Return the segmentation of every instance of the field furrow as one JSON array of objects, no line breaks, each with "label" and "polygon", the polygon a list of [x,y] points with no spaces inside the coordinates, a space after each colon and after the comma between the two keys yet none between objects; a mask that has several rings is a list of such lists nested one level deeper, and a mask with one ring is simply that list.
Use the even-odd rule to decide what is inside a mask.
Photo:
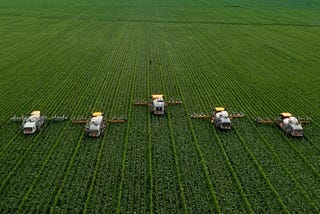
[{"label": "field furrow", "polygon": [[[190,0],[140,0],[136,1],[120,0],[100,0],[10,1],[0,0],[0,209],[1,213],[224,213],[319,213],[320,207],[320,144],[320,112],[319,77],[320,57],[320,2],[315,0],[260,1],[236,0],[223,1],[213,0],[194,1]],[[255,117],[275,119],[282,112],[289,112],[298,117],[311,117],[312,123],[303,125],[303,138],[288,137],[276,124],[257,124]],[[68,121],[55,123],[48,120],[38,133],[28,136],[21,134],[21,124],[10,121],[13,116],[27,116],[36,109],[49,118],[54,115],[67,116]],[[75,118],[90,118],[92,112],[104,112],[104,120],[122,116],[128,120],[122,124],[107,123],[104,135],[96,139],[85,137],[85,124],[77,125],[70,121]],[[228,112],[244,112],[245,117],[232,119],[232,131],[222,131],[216,128],[209,118],[196,120],[191,117],[191,113],[204,113],[210,115],[215,107],[225,107]],[[155,116],[151,114],[149,105],[139,106],[133,103],[139,100],[151,101],[150,94],[163,94],[166,101],[181,100],[183,105],[167,105],[165,116]]]}]

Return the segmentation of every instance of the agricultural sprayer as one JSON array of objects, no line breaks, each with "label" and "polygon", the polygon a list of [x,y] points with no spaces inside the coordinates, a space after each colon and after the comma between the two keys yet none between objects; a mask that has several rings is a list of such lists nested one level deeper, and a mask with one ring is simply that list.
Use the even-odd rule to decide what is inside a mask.
[{"label": "agricultural sprayer", "polygon": [[192,118],[197,119],[209,119],[214,125],[216,127],[222,130],[230,130],[232,126],[231,121],[234,118],[240,118],[244,117],[244,113],[240,112],[234,112],[228,113],[226,109],[223,107],[216,107],[212,110],[214,111],[210,114],[198,113],[193,113],[191,116]]},{"label": "agricultural sprayer", "polygon": [[11,119],[11,121],[16,122],[22,122],[22,130],[23,134],[33,134],[37,131],[39,131],[41,127],[45,124],[46,121],[57,122],[63,121],[67,120],[67,117],[63,115],[64,116],[57,116],[47,117],[43,115],[42,115],[40,111],[34,111],[32,112],[31,112],[30,116],[13,116]]},{"label": "agricultural sprayer", "polygon": [[123,117],[113,117],[113,119],[104,120],[104,114],[101,112],[95,112],[91,114],[91,118],[89,119],[85,118],[81,118],[75,119],[77,118],[72,119],[71,122],[77,124],[86,124],[85,126],[85,130],[86,136],[95,138],[100,137],[104,133],[106,126],[107,123],[122,123],[127,122],[127,119]]},{"label": "agricultural sprayer", "polygon": [[166,112],[166,106],[171,105],[175,105],[182,104],[182,101],[177,100],[173,100],[165,101],[164,99],[164,95],[160,94],[152,94],[151,97],[151,101],[139,101],[139,100],[134,102],[135,105],[145,106],[149,106],[150,108],[150,112],[155,115],[164,115]]},{"label": "agricultural sprayer", "polygon": [[294,117],[291,113],[287,112],[284,112],[280,113],[279,117],[274,118],[273,120],[269,118],[259,118],[261,117],[255,118],[255,122],[262,124],[271,124],[275,123],[286,135],[290,135],[294,137],[302,137],[303,135],[303,129],[302,124],[307,124],[311,122],[311,118],[307,117]]}]

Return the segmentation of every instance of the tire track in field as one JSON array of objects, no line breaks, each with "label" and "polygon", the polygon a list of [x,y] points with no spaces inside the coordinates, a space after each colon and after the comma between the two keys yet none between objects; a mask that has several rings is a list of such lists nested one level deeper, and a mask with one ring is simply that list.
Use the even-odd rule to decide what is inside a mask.
[{"label": "tire track in field", "polygon": [[[182,149],[176,144],[180,143],[175,139],[174,125],[180,124],[178,126],[183,125],[178,123],[174,124],[172,120],[173,114],[174,109],[179,107],[170,106],[167,114],[168,120],[168,126],[170,130],[170,133],[172,144],[173,159],[174,159],[179,189],[182,200],[182,205],[181,209],[183,209],[185,213],[191,212],[189,210],[201,212],[199,209],[201,209],[200,206],[204,207],[206,205],[203,203],[199,204],[195,204],[190,201],[190,198],[186,198],[185,188],[187,193],[189,189],[195,189],[185,183],[191,182],[186,180],[184,185],[183,182],[185,179],[189,180],[184,173],[182,177],[182,170],[180,167],[181,161],[183,165],[188,165],[188,162],[191,161],[190,155],[188,159],[179,159],[178,154],[177,148]],[[161,77],[160,78],[162,83],[161,84],[165,86],[165,94],[168,94],[170,91],[170,95],[180,93],[176,87],[176,83],[172,77],[168,73],[167,74],[163,68],[165,68],[169,70],[173,70],[172,63],[168,58],[171,54],[168,49],[166,52],[160,52],[159,50],[158,56],[158,60],[161,73]],[[203,211],[209,208],[206,206]],[[214,212],[210,206],[211,212]],[[163,46],[167,46],[164,42]],[[196,201],[198,200],[195,198],[193,199]],[[189,166],[194,167],[192,164]],[[187,105],[184,102],[183,105]],[[175,117],[174,120],[178,120]],[[189,167],[188,170],[192,170]],[[184,144],[186,142],[181,142]],[[190,145],[193,147],[195,145]],[[200,168],[202,167],[200,164]],[[187,201],[189,202],[187,205]],[[195,197],[195,195],[192,196]],[[200,191],[202,190],[197,190]],[[209,195],[210,197],[210,192]]]},{"label": "tire track in field", "polygon": [[[247,207],[248,210],[247,211],[251,213],[253,213],[253,210],[251,204],[248,200],[248,198],[247,194],[242,186],[240,179],[239,179],[237,174],[235,171],[234,167],[233,167],[230,159],[228,154],[227,153],[225,146],[223,146],[223,139],[220,137],[219,136],[215,128],[214,129],[214,125],[211,124],[211,130],[208,131],[213,131],[214,135],[214,137],[216,140],[223,156],[226,162],[230,172],[236,184],[242,199],[245,203]],[[198,102],[201,103],[201,108],[204,109],[205,109],[207,105],[203,102]],[[218,103],[223,103],[222,101],[217,98]],[[205,92],[208,94],[210,94],[209,90]],[[214,97],[218,97],[217,95],[214,95]],[[200,91],[197,92],[200,94]],[[193,79],[195,78],[194,76]]]},{"label": "tire track in field", "polygon": [[[314,39],[309,39],[312,35],[316,40],[317,35],[313,33],[305,31],[304,29],[301,33],[302,34],[298,34],[288,33],[288,31],[282,31],[281,28],[270,27],[266,27],[264,28],[268,31],[271,31],[278,34],[282,35],[289,39],[292,39],[297,40],[300,42],[304,43],[304,45],[311,45],[309,46],[320,48],[319,42],[318,44],[317,41],[313,40]],[[308,33],[309,37],[304,36]],[[282,40],[282,41],[286,42],[287,41],[286,39]],[[289,30],[288,28],[287,30]]]},{"label": "tire track in field", "polygon": [[[186,189],[194,189],[192,190],[196,195],[196,192],[201,191],[207,191],[207,189],[203,190],[199,190],[197,185],[193,187],[192,181],[185,177],[185,174],[184,176],[180,176],[180,180],[179,182],[180,187],[181,195],[185,195],[188,193],[185,193],[182,183],[183,181],[181,180],[185,180],[185,186],[187,186],[187,183],[190,183]],[[181,196],[181,197],[185,197],[183,204],[185,212],[189,209],[190,210],[198,210],[199,212],[199,208],[200,204],[196,204],[192,203],[191,198],[189,198],[185,196]],[[159,63],[162,69],[162,67],[161,63],[166,63],[163,67],[170,68],[170,70],[173,69],[172,59],[167,57],[167,56],[171,56],[171,54],[168,48],[167,52],[168,54],[163,53],[162,60],[159,59]],[[166,85],[171,85],[175,87],[171,88],[173,87],[167,87],[168,89],[166,90],[173,89],[178,92],[178,95],[181,91],[176,87],[176,82],[174,78],[168,78],[168,80],[166,80]],[[179,161],[178,156],[176,159],[180,174],[181,174],[182,169],[180,169],[178,161]],[[171,121],[171,117],[172,117],[171,113],[168,113],[168,117],[170,117],[170,122],[171,126],[173,126],[173,122]],[[214,209],[210,206],[204,208],[205,210],[210,209],[212,213]],[[183,159],[187,162],[183,164],[186,165],[188,161],[189,161],[193,158]],[[174,107],[170,107],[169,111],[176,111]],[[170,74],[165,74],[164,72],[162,76],[160,79]],[[194,150],[194,146],[195,147],[194,142],[190,145]],[[199,154],[197,153],[195,158],[198,160],[199,158]],[[200,165],[200,170],[203,170],[203,165],[199,163]],[[178,155],[177,154],[181,152],[181,151],[175,153],[176,157]],[[204,201],[202,201],[201,205],[204,206]],[[172,132],[172,138],[175,139]],[[210,197],[210,192],[209,190],[208,196]],[[192,140],[194,136],[190,136]],[[207,181],[204,185],[208,185]],[[176,147],[172,150],[175,150],[177,146],[174,146]],[[170,90],[170,93],[174,92]],[[194,194],[193,197],[197,197]],[[193,200],[197,201],[196,198]],[[187,206],[187,201],[189,202]],[[190,131],[188,128],[188,132]],[[184,104],[182,105],[185,105],[185,101]],[[203,179],[206,180],[206,178]],[[166,44],[161,44],[164,45]],[[195,166],[190,166],[193,167]],[[204,175],[205,177],[205,172]],[[198,176],[200,175],[195,175]]]},{"label": "tire track in field", "polygon": [[[112,62],[116,62],[117,64],[124,63],[121,61],[115,60]],[[116,55],[120,54],[120,49],[118,49],[116,53]],[[119,80],[118,84],[118,86],[121,79],[117,79],[118,82]],[[123,71],[121,74],[122,75],[124,75]],[[121,45],[125,46],[125,44],[123,44]],[[72,165],[71,163],[70,165]],[[56,198],[58,198],[57,196]],[[90,83],[89,84],[90,86]]]},{"label": "tire track in field", "polygon": [[[150,191],[149,196],[149,210],[151,214],[153,213],[153,205],[154,201],[153,200],[153,196],[154,192],[153,191],[154,187],[154,183],[152,165],[152,135],[151,122],[151,118],[152,117],[148,116],[148,171],[150,187],[149,186]],[[150,82],[152,78],[153,77],[149,74],[152,73],[149,71],[150,67],[150,55],[149,50],[151,49],[150,46],[150,34],[149,27],[150,26],[146,25],[146,52],[148,52],[147,58],[149,62],[149,66],[146,67],[147,75],[146,73],[147,81],[147,93],[150,93],[151,91]],[[150,111],[150,107],[148,107],[148,111]]]},{"label": "tire track in field", "polygon": [[[18,207],[17,206],[19,202],[19,200],[10,200],[10,198],[19,199],[17,198],[23,197],[23,193],[27,188],[29,184],[29,179],[31,180],[33,178],[30,178],[33,174],[35,172],[29,167],[22,168],[20,171],[16,172],[18,167],[20,166],[22,161],[29,163],[33,166],[35,164],[37,168],[37,165],[33,160],[38,158],[43,150],[50,150],[51,147],[47,147],[46,144],[40,145],[42,144],[37,143],[37,141],[43,141],[47,142],[53,140],[54,136],[53,135],[49,136],[48,134],[44,134],[40,137],[40,134],[34,138],[26,153],[30,153],[31,149],[29,149],[29,148],[33,148],[31,145],[38,145],[39,150],[34,151],[32,154],[28,156],[28,159],[25,156],[21,158],[14,168],[10,173],[8,176],[12,177],[12,179],[8,180],[5,185],[6,189],[3,193],[2,196],[7,199],[3,200],[8,202],[2,207],[7,207],[8,210],[12,210],[12,208],[17,209]],[[30,161],[25,161],[23,160],[28,160]],[[41,137],[42,137],[44,138],[42,140]]]},{"label": "tire track in field", "polygon": [[[126,184],[126,175],[121,173],[125,173],[129,170],[127,164],[132,161],[128,160],[132,154],[130,151],[130,141],[131,143],[130,135],[132,128],[133,130],[132,123],[133,119],[132,106],[133,99],[132,93],[134,93],[136,85],[135,86],[136,77],[134,72],[132,75],[132,70],[135,71],[137,63],[135,58],[133,67],[127,62],[134,62],[131,58],[134,54],[129,51],[135,51],[134,44],[131,39],[124,37],[128,43],[126,46],[131,47],[120,55],[125,57],[120,57],[124,59],[122,63],[123,66],[122,69],[124,73],[124,82],[122,82],[122,86],[127,86],[120,90],[122,93],[117,97],[126,97],[130,96],[128,101],[122,101],[120,106],[125,106],[126,111],[130,118],[130,122],[128,119],[126,127],[121,130],[125,133],[119,141],[124,142],[119,150],[120,150],[118,160],[117,169],[112,171],[117,171],[113,181],[115,184],[113,188],[112,193],[113,194],[109,193],[109,197],[113,200],[104,205],[104,212],[107,212],[108,210],[112,210],[116,213],[119,205],[124,204],[128,206],[130,205],[130,209],[132,209],[133,200],[129,201],[132,203],[123,202],[126,195],[131,196],[131,199],[135,199],[134,194],[135,192],[133,188],[124,188]],[[123,179],[123,183],[119,182],[122,175],[124,175]],[[130,181],[136,182],[134,178]],[[139,176],[141,172],[139,169]],[[107,201],[110,198],[106,198]],[[124,162],[126,165],[123,166]],[[121,189],[121,195],[120,192],[120,187]],[[125,159],[123,158],[125,154]],[[129,81],[128,83],[125,81]],[[130,186],[131,187],[135,185]]]},{"label": "tire track in field", "polygon": [[270,181],[270,180],[266,174],[264,169],[263,168],[259,163],[256,157],[249,148],[245,142],[245,141],[240,135],[236,128],[234,128],[235,131],[237,136],[241,143],[244,147],[246,151],[250,156],[254,163],[258,169],[263,178],[273,193],[276,197],[284,212],[289,213],[289,211],[287,207],[284,203],[283,200],[280,195]]},{"label": "tire track in field", "polygon": [[[211,201],[212,200],[215,207],[216,212],[220,213],[221,212],[221,208],[213,185],[210,178],[209,171],[198,141],[192,122],[190,116],[189,118],[190,113],[188,108],[184,104],[184,109],[188,117],[188,123],[191,133],[193,140],[193,142],[200,160],[201,162],[203,173],[204,173],[206,178],[206,182],[208,186],[211,197]],[[175,82],[183,103],[186,103],[186,100],[183,94],[181,85],[179,80],[174,71],[173,74],[173,78],[174,82]],[[171,67],[174,68],[174,59],[170,56],[172,55],[168,54],[169,59],[171,63]]]},{"label": "tire track in field", "polygon": [[21,134],[20,130],[16,135],[9,140],[7,144],[6,142],[0,149],[0,157],[3,157],[3,154],[6,150],[14,141],[20,134],[21,136]]},{"label": "tire track in field", "polygon": [[[225,159],[231,174],[237,185],[237,187],[241,196],[245,203],[249,212],[253,212],[251,205],[248,200],[246,194],[243,189],[241,183],[238,178],[233,168],[229,158],[221,142],[221,139],[218,137],[216,132],[213,133],[215,133],[215,137],[218,143],[219,147],[220,148],[224,158]],[[198,76],[196,75],[192,76],[191,78],[194,80],[196,80]],[[201,102],[200,101],[202,110],[203,109],[205,105]],[[193,56],[192,61],[198,58],[197,57],[197,56]],[[199,92],[197,93],[201,94],[200,93],[197,89],[197,87],[194,87],[194,90]],[[187,53],[187,51],[182,51],[183,53]],[[208,92],[205,94],[210,94],[210,92],[206,90]],[[208,76],[207,80],[211,79]],[[196,62],[191,62],[194,64],[196,64]],[[207,83],[203,82],[204,85]],[[185,64],[187,63],[185,62],[184,62]],[[216,94],[215,97],[217,96]],[[221,102],[220,100],[219,102]]]},{"label": "tire track in field", "polygon": [[[180,194],[180,195],[182,202],[183,209],[185,213],[188,213],[188,209],[187,207],[185,195],[181,177],[181,171],[179,166],[178,155],[177,157],[176,143],[174,137],[174,135],[173,124],[172,124],[170,112],[166,112],[168,121],[168,126],[170,131],[170,135],[172,146],[172,150],[175,168],[176,174],[177,174],[177,178]],[[164,94],[168,93],[168,90],[165,83],[164,82],[163,77],[165,77],[165,74],[161,65],[161,60],[162,62],[158,52],[157,56],[157,60],[160,68],[159,69],[160,83],[163,89]],[[157,47],[156,48],[158,51],[162,49],[158,47]]]},{"label": "tire track in field", "polygon": [[[117,201],[116,213],[120,213],[121,211],[121,203],[123,195],[122,193],[123,191],[124,182],[125,176],[126,164],[128,148],[129,138],[131,129],[131,125],[132,109],[133,97],[136,86],[134,83],[136,81],[137,75],[134,75],[134,78],[131,85],[129,104],[128,117],[127,123],[128,123],[126,130],[125,139],[125,143],[123,151],[122,161],[121,168],[120,181],[118,194]],[[129,42],[128,46],[129,48],[132,44],[132,41],[133,37],[131,37],[130,40],[131,41],[130,43],[128,39],[127,41]],[[135,64],[134,68],[136,66]]]},{"label": "tire track in field", "polygon": [[[222,154],[226,162],[230,172],[236,184],[242,199],[244,201],[247,208],[247,212],[253,213],[253,210],[251,205],[249,201],[248,202],[248,197],[244,190],[240,181],[236,173],[228,155],[223,145],[222,140],[218,135],[216,129],[215,131],[214,125],[209,125],[211,126],[211,130],[209,131],[213,131],[214,135],[214,137],[216,140],[218,144]],[[203,82],[203,85],[206,85],[206,82],[204,82],[197,78],[197,75],[193,75],[189,77],[191,79]],[[199,102],[201,109],[205,109],[206,107],[205,103],[201,100]],[[192,88],[197,94],[201,94],[197,87]],[[205,90],[206,94],[210,94],[210,93],[209,89]],[[222,103],[222,101],[218,98],[217,99],[218,103]],[[190,61],[191,64],[196,64],[196,62],[194,61]],[[196,59],[196,56],[192,56],[194,57],[190,60],[195,59]],[[184,63],[187,68],[188,66],[185,61]],[[214,92],[214,97],[218,97]],[[208,76],[207,80],[211,79]],[[182,62],[184,58],[185,57],[182,57]],[[186,50],[182,52],[186,53]]]},{"label": "tire track in field", "polygon": [[[240,182],[236,182],[238,186],[237,188],[239,189],[240,193],[242,196],[243,197],[242,200],[247,201],[246,204],[247,208],[250,210],[252,209],[250,208],[251,206],[249,202],[247,200],[241,186]],[[235,174],[233,173],[232,172],[233,171],[235,170],[232,170],[232,166],[229,163],[229,166],[228,165],[230,172],[231,170],[231,173],[234,177],[233,177],[236,181],[237,179],[237,178]],[[197,79],[197,76],[193,76],[192,78],[193,80]],[[197,91],[197,87],[196,87],[193,89]],[[216,136],[217,140],[219,140],[219,141],[221,140],[217,137]],[[185,53],[187,53],[187,51],[182,51]],[[196,59],[196,55],[195,58],[194,58],[190,60]],[[228,156],[224,156],[225,159]],[[222,150],[224,150],[223,148],[222,146]],[[224,154],[226,154],[225,152]],[[203,110],[203,107],[202,108]],[[220,148],[221,150],[221,147]],[[231,169],[230,167],[231,166]]]},{"label": "tire track in field", "polygon": [[[178,210],[184,206],[181,202],[181,195],[178,190],[179,184],[179,179],[176,174],[176,169],[174,163],[174,156],[172,146],[169,142],[171,141],[170,136],[170,128],[166,125],[168,122],[168,117],[159,117],[151,115],[150,124],[152,134],[151,141],[153,145],[152,148],[152,159],[154,183],[154,202],[153,212],[168,212],[168,210]],[[164,75],[159,58],[161,48],[153,41],[160,41],[162,36],[155,35],[154,25],[150,25],[150,31],[149,36],[154,39],[149,41],[150,47],[148,48],[149,56],[149,66],[148,68],[150,76],[148,83],[149,83],[149,93],[163,93],[166,91],[163,79]]]},{"label": "tire track in field", "polygon": [[[129,46],[128,44],[123,44],[124,43],[120,41],[126,39],[126,43],[130,43],[128,42],[132,40],[130,39],[129,41],[130,35],[128,38],[126,37],[120,40],[119,41],[119,44],[126,48],[126,50],[118,49],[116,49],[117,53],[114,58],[112,60],[115,65],[113,69],[118,71],[121,66],[121,75],[124,77],[118,80],[121,81],[126,80],[121,84],[126,86],[126,82],[130,80],[130,77],[125,78],[128,74],[131,75],[131,68],[129,68],[129,71],[126,71],[128,66],[130,66],[131,65],[127,62],[131,60],[131,59],[126,57],[122,57],[123,55],[127,55]],[[110,170],[116,172],[116,174],[109,177],[114,180],[115,185],[111,188],[109,188],[107,192],[103,195],[103,199],[99,199],[99,202],[104,205],[101,206],[104,207],[100,209],[100,213],[101,212],[103,208],[104,212],[111,210],[116,211],[117,203],[118,192],[117,185],[118,187],[117,178],[121,179],[120,178],[121,174],[120,170],[116,169],[112,170]],[[117,90],[117,95],[112,97],[118,97],[116,98],[114,99],[120,99],[119,97],[124,97],[125,91],[126,93],[127,88],[124,89],[126,90],[120,89],[122,90]],[[122,106],[126,106],[127,102],[120,102],[123,104],[119,108],[124,108]],[[118,148],[122,150],[123,151],[124,150],[124,146],[122,146]],[[125,36],[129,35],[126,30],[124,32]],[[117,162],[117,160],[111,159],[111,161],[116,162]],[[120,169],[122,163],[118,163]],[[101,183],[101,179],[96,181]],[[134,48],[130,48],[130,50],[134,50]],[[121,158],[123,156],[122,152],[121,154]],[[131,41],[130,46],[133,44]],[[115,145],[110,145],[110,147],[114,146]],[[104,199],[106,202],[103,204]],[[128,56],[132,56],[129,53]],[[130,129],[132,128],[130,123]],[[117,59],[121,59],[120,61]],[[128,84],[131,85],[131,83]],[[113,153],[110,154],[113,155]],[[113,139],[112,137],[111,140]],[[120,152],[119,155],[120,157]],[[101,190],[96,190],[99,191]]]},{"label": "tire track in field", "polygon": [[[76,146],[76,147],[69,161],[68,166],[63,178],[62,183],[60,186],[60,187],[55,196],[53,203],[51,207],[50,212],[54,212],[54,210],[62,193],[62,191],[65,187],[65,185],[67,181],[67,177],[70,176],[70,172],[73,166],[74,162],[75,159],[81,145],[81,141],[82,141],[84,136],[82,135],[78,140]],[[85,89],[83,92],[83,94],[87,93],[91,91],[91,86],[94,85],[95,79],[96,78],[92,78],[87,84],[85,87]],[[83,100],[79,99],[76,105],[78,109],[83,108],[83,106],[81,106],[82,101]],[[95,76],[99,77],[98,71],[96,69],[94,74],[93,72],[91,75],[92,76],[97,75]],[[86,70],[84,67],[83,70],[83,71],[87,72],[87,69],[89,68],[90,65],[87,65],[87,68]],[[96,98],[96,102],[98,101]],[[89,105],[89,104],[90,103],[86,104]]]},{"label": "tire track in field", "polygon": [[[266,28],[267,33],[268,32],[274,32],[270,34],[268,34],[268,39],[270,40],[265,41],[264,44],[268,43],[271,44],[276,44],[272,47],[278,49],[278,54],[283,54],[283,56],[305,65],[309,66],[312,65],[317,65],[317,61],[319,60],[319,56],[315,55],[312,55],[312,53],[316,53],[319,49],[320,47],[317,43],[313,41],[313,44],[310,44],[310,41],[307,42],[304,40],[309,38],[301,37],[299,38],[295,36],[297,34],[293,34],[289,37],[288,34],[274,30],[276,28]],[[313,49],[313,51],[308,52],[303,53],[302,51],[306,50],[307,49]],[[306,73],[303,75],[311,75],[307,73]],[[283,36],[287,36],[284,39]],[[292,44],[296,44],[293,47]],[[298,31],[299,33],[302,29]],[[294,39],[294,41],[291,40]],[[256,44],[259,45],[259,43]]]},{"label": "tire track in field", "polygon": [[[129,109],[129,114],[131,115],[130,119],[131,123],[127,125],[125,139],[124,139],[126,150],[126,156],[125,160],[123,160],[126,164],[124,170],[125,176],[123,180],[123,184],[121,190],[121,199],[120,203],[123,210],[128,210],[126,211],[132,213],[141,209],[140,200],[140,194],[143,192],[140,190],[141,186],[140,179],[144,174],[140,166],[138,169],[138,173],[133,172],[129,173],[127,172],[130,171],[128,164],[130,158],[135,155],[140,153],[138,148],[134,148],[134,151],[130,151],[132,145],[131,144],[132,140],[131,135],[133,127],[133,105],[134,94],[136,90],[136,86],[134,82],[136,82],[137,77],[137,73],[134,73],[130,82],[129,80],[125,85],[130,86],[128,91],[130,96],[129,102],[126,102],[127,106],[127,109]],[[128,56],[135,56],[134,59],[130,59],[131,63],[127,63],[128,69],[130,71],[137,71],[137,58],[133,51],[131,54],[129,51]],[[131,188],[125,190],[125,186],[128,179],[130,181]],[[131,51],[135,49],[134,42],[131,41],[130,46]],[[130,179],[127,178],[130,173]],[[131,88],[131,84],[134,85]],[[137,187],[138,191],[135,191]],[[129,200],[125,198],[127,196]],[[134,65],[129,65],[132,63]],[[134,32],[136,36],[136,32]],[[123,212],[125,211],[120,211]]]},{"label": "tire track in field", "polygon": [[[149,116],[147,123],[149,128],[148,129],[147,136],[148,136],[146,140],[147,142],[147,161],[148,159],[147,168],[147,174],[148,174],[146,182],[146,188],[145,193],[148,198],[146,200],[146,204],[148,207],[144,208],[149,210],[150,213],[154,212],[156,207],[156,203],[158,202],[157,197],[157,191],[152,191],[157,188],[157,183],[155,183],[154,176],[154,171],[152,170],[153,166],[152,157],[152,144],[151,121]],[[136,201],[134,192],[128,192],[135,189],[134,188],[130,187],[135,185],[136,181],[134,181],[130,180],[130,185],[127,191],[127,195],[131,195],[132,199],[130,200],[128,205],[125,207],[129,207],[130,211],[130,212],[134,210],[135,204],[134,206],[134,201]],[[149,78],[149,73],[151,73],[148,69],[148,67],[144,65],[142,69],[143,69],[147,71],[147,75],[143,77],[148,78]],[[146,91],[150,91],[150,80],[148,81],[144,82],[140,80],[144,84],[147,82],[146,87]],[[146,39],[146,50],[149,51],[149,41],[150,40]],[[131,164],[127,166],[126,167],[126,171],[130,171],[131,168],[129,168]],[[147,58],[150,59],[153,57],[149,54]],[[125,204],[125,203],[124,199],[121,199],[123,204]],[[121,207],[116,210],[120,212]],[[123,206],[122,211],[123,213],[125,209]],[[147,32],[147,39],[149,35],[147,30]],[[123,181],[124,185],[125,185],[126,180]],[[132,175],[135,179],[136,179],[136,176]],[[143,65],[147,64],[142,62]],[[139,123],[139,120],[135,121]],[[130,150],[132,148],[128,148],[130,152]],[[138,194],[138,198],[139,196],[141,194]],[[146,26],[142,26],[143,28]],[[148,30],[148,28],[145,29]]]},{"label": "tire track in field", "polygon": [[[103,151],[103,149],[108,138],[104,137],[98,153],[98,158],[96,162],[92,180],[91,179],[89,190],[86,199],[85,204],[83,209],[83,213],[87,213],[88,211],[88,207],[90,202],[90,198],[92,197],[93,188],[95,183],[97,179],[97,175],[99,167],[100,162],[101,164],[101,159]],[[124,77],[125,73],[126,72],[121,72],[117,82],[115,91],[119,92],[122,90],[119,90],[122,82],[122,78]],[[113,111],[117,109],[117,108],[115,100],[111,100],[111,104],[112,103],[110,108],[112,112]],[[117,97],[121,97],[122,96],[117,96],[117,94],[114,95],[115,99],[117,99]],[[122,39],[125,32],[124,32],[120,35],[120,36]],[[104,82],[107,82],[107,75],[104,80]],[[115,49],[115,45],[114,45],[112,49]],[[102,84],[100,92],[101,91],[102,91]],[[111,87],[110,84],[107,86]],[[105,64],[106,64],[106,62],[102,62]],[[110,125],[108,124],[107,126],[109,127]]]},{"label": "tire track in field", "polygon": [[[220,205],[218,203],[218,199],[212,183],[210,179],[208,169],[202,152],[197,139],[195,131],[192,124],[191,119],[189,119],[189,125],[193,138],[196,149],[202,164],[203,170],[206,176],[206,179],[208,186],[210,192],[217,212],[220,213],[221,211]],[[186,100],[184,97],[182,92],[178,81],[177,84],[179,86],[180,91],[180,95],[182,99],[183,102],[186,102]],[[185,110],[187,114],[187,115],[191,115],[187,108],[185,106]],[[175,75],[175,80],[177,81],[176,76]]]},{"label": "tire track in field", "polygon": [[[248,202],[248,197],[243,188],[241,182],[238,177],[236,173],[224,146],[223,145],[222,140],[218,135],[216,130],[214,127],[214,125],[211,125],[211,130],[208,131],[213,131],[214,135],[214,137],[218,143],[220,149],[226,162],[230,172],[236,184],[242,199],[245,202],[247,209],[248,212],[253,213],[253,210],[251,205],[249,201]],[[218,98],[218,95],[213,92],[215,98],[216,96],[218,103],[223,103],[223,101]],[[205,103],[201,101],[201,109],[205,109],[207,105],[205,105]],[[206,94],[210,94],[210,92],[207,87],[207,89],[205,89]],[[198,76],[194,76],[190,78],[196,80]],[[194,90],[201,94],[199,90],[198,91],[196,86],[194,89]],[[199,79],[199,81],[203,82],[204,86],[205,85],[207,84]],[[190,60],[195,59],[196,59],[196,56],[192,56],[194,57]],[[196,62],[194,61],[189,63],[196,64]],[[205,79],[209,80],[210,79],[209,77],[205,78]]]},{"label": "tire track in field", "polygon": [[[62,191],[62,189],[66,188],[68,188],[64,186],[66,185],[62,185],[60,188],[60,189],[57,195],[56,194],[56,199],[54,203],[54,206],[52,207],[56,206],[58,198],[60,198],[64,196],[60,196]],[[70,167],[67,169],[70,169],[66,172],[70,172],[71,168],[72,170],[72,166],[74,162],[73,160],[71,163],[70,161]],[[95,78],[92,78],[92,84],[88,84],[88,86],[96,85],[95,84]],[[116,82],[117,87],[119,87],[121,78],[119,78]],[[100,74],[97,70],[95,70],[96,75],[99,79]],[[118,49],[116,53],[119,54],[120,54],[121,49],[122,48]],[[70,175],[67,175],[71,173],[66,173],[65,178],[69,176]],[[113,61],[117,63],[123,63],[120,61]],[[127,44],[125,43],[123,44],[121,45],[124,46]],[[123,72],[120,74],[123,75]],[[89,75],[92,76],[92,75],[93,74]],[[89,89],[88,91],[90,91]],[[96,101],[98,101],[97,99]],[[84,200],[86,200],[85,198]]]},{"label": "tire track in field", "polygon": [[[149,189],[154,185],[150,181],[154,182],[150,177],[149,166],[148,141],[149,135],[148,128],[148,118],[146,115],[147,108],[142,106],[141,107],[137,106],[131,113],[130,133],[127,151],[127,157],[125,169],[125,177],[123,183],[121,201],[121,212],[129,211],[126,212],[134,212],[137,210],[144,210],[144,212],[154,212],[150,207],[153,201],[149,199],[153,197],[153,189]],[[132,99],[135,97],[147,97],[147,75],[147,66],[145,62],[146,56],[144,42],[144,34],[142,33],[140,42],[138,45],[138,49],[135,54],[140,53],[142,54],[136,58],[136,67],[132,79],[134,79],[133,85],[135,84],[134,88],[130,88],[133,92]],[[144,26],[138,26],[140,27],[144,30]],[[142,73],[140,70],[146,73]],[[152,177],[152,170],[151,175]]]}]

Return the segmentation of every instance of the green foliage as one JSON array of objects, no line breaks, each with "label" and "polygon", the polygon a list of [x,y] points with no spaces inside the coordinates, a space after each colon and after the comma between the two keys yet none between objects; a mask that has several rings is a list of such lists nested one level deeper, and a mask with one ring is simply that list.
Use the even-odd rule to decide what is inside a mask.
[{"label": "green foliage", "polygon": [[[320,204],[320,164],[319,160],[320,122],[320,73],[320,4],[317,0],[298,1],[294,0],[282,1],[213,0],[196,1],[186,0],[165,1],[148,0],[130,1],[100,0],[8,1],[0,0],[0,110],[0,210],[4,213],[16,212],[111,213],[174,213],[295,212],[319,213]],[[84,139],[84,127],[65,122],[45,126],[34,136],[24,136],[19,132],[20,126],[9,122],[12,115],[27,115],[33,110],[40,110],[47,115],[66,115],[70,118],[85,115],[89,116],[92,111],[103,111],[107,117],[127,115],[128,124],[108,124],[104,137],[97,139]],[[297,116],[310,116],[313,120],[312,124],[304,126],[304,137],[299,140],[285,136],[275,125],[256,125],[253,120],[256,116],[273,118],[283,111],[288,111]],[[209,121],[192,120],[190,116],[193,112],[210,112],[214,106],[224,106],[231,111],[245,111],[246,118],[233,120],[233,131],[221,132],[215,129]],[[134,99],[148,99],[151,93],[163,93],[167,99],[178,98],[183,101],[183,106],[169,106],[165,117],[151,117],[148,108],[133,106]]]}]

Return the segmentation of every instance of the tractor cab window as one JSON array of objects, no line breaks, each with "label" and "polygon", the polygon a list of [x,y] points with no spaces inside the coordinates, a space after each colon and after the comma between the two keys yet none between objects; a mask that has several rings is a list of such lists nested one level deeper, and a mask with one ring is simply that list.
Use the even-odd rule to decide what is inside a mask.
[{"label": "tractor cab window", "polygon": [[231,124],[232,123],[222,123],[222,127],[226,128],[230,128]]},{"label": "tractor cab window", "polygon": [[295,130],[295,132],[294,130],[292,134],[295,136],[302,136],[303,132],[302,130]]},{"label": "tractor cab window", "polygon": [[33,131],[31,127],[27,127],[29,128],[24,128],[24,132],[27,133],[31,133]]},{"label": "tractor cab window", "polygon": [[98,130],[93,130],[91,131],[90,132],[90,136],[98,136],[99,132],[98,134]]}]

